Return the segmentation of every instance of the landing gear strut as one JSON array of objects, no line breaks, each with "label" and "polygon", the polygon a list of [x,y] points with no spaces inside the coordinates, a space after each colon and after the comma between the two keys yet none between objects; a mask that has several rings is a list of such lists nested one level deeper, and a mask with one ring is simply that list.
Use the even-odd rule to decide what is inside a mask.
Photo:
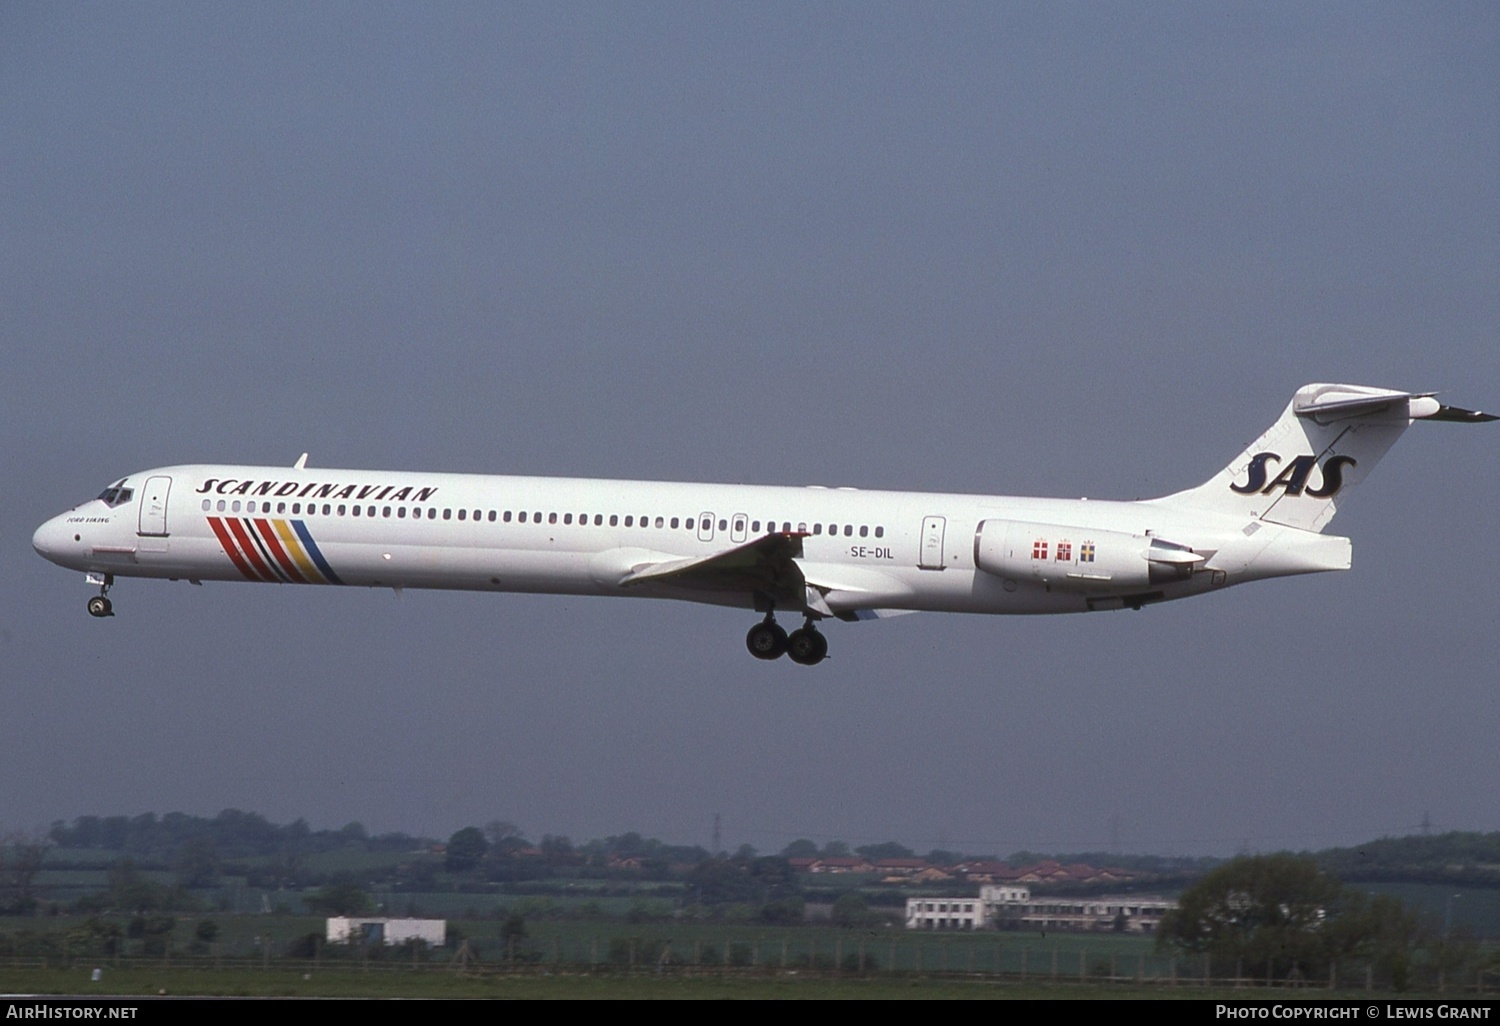
[{"label": "landing gear strut", "polygon": [[774,660],[786,652],[788,644],[788,635],[775,621],[773,612],[768,612],[765,620],[751,628],[746,637],[747,648],[752,655],[761,660]]},{"label": "landing gear strut", "polygon": [[108,597],[108,592],[114,583],[112,575],[105,575],[100,590],[100,594],[88,600],[87,605],[88,613],[92,616],[98,618],[108,617],[114,615],[111,601]]}]

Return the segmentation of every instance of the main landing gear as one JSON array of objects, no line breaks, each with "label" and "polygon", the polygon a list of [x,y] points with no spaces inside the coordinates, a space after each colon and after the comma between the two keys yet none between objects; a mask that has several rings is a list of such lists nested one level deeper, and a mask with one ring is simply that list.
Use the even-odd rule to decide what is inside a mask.
[{"label": "main landing gear", "polygon": [[747,648],[752,655],[761,660],[775,660],[785,653],[797,664],[810,666],[819,663],[827,656],[828,646],[826,637],[814,627],[810,617],[802,627],[789,634],[775,622],[774,613],[768,613],[765,620],[751,628],[746,637]]},{"label": "main landing gear", "polygon": [[114,583],[112,575],[105,575],[100,588],[100,594],[88,600],[87,605],[88,613],[92,616],[98,618],[108,617],[113,615],[112,603],[108,597],[108,592]]}]

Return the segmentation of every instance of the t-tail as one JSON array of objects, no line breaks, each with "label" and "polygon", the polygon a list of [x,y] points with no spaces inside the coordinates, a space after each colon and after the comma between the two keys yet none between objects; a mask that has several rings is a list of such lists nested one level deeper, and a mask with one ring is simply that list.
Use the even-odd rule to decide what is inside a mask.
[{"label": "t-tail", "polygon": [[1160,503],[1244,517],[1313,532],[1322,532],[1344,500],[1415,420],[1473,422],[1494,421],[1495,416],[1440,404],[1430,393],[1414,393],[1346,384],[1310,384],[1298,389],[1282,415],[1264,434],[1207,483],[1160,499]]}]

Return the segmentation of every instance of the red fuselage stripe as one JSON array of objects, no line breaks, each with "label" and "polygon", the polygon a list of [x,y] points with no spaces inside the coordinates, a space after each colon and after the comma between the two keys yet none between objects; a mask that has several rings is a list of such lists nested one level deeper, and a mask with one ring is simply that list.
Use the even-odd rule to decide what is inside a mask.
[{"label": "red fuselage stripe", "polygon": [[226,529],[222,520],[216,517],[207,517],[208,522],[220,542],[222,547],[233,563],[248,580],[260,580],[240,554],[237,545]]}]

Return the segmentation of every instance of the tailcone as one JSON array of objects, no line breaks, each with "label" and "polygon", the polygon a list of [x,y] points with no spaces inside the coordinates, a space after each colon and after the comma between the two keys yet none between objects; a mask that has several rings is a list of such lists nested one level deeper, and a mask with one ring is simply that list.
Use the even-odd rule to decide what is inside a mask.
[{"label": "tailcone", "polygon": [[1325,535],[1294,529],[1284,529],[1251,561],[1246,576],[1253,579],[1345,570],[1352,568],[1352,544],[1350,539],[1340,536]]}]

